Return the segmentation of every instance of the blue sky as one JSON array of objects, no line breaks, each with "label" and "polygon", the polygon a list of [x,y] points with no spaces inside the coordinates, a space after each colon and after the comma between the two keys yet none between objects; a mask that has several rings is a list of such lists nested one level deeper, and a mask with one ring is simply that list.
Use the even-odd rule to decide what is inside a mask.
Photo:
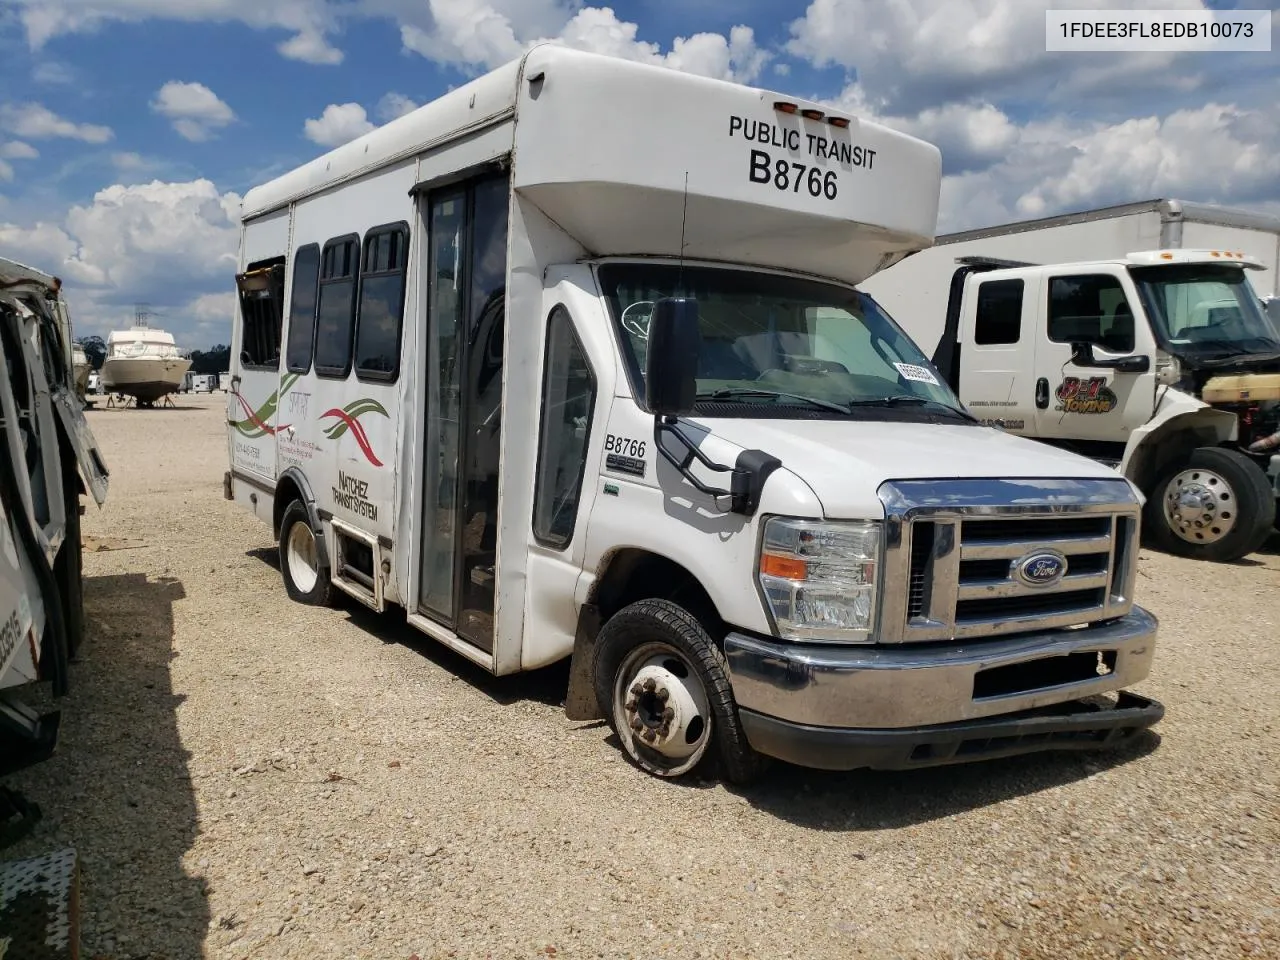
[{"label": "blue sky", "polygon": [[[199,348],[228,340],[239,198],[251,187],[516,55],[532,41],[546,39],[832,102],[939,144],[946,171],[940,232],[1116,202],[1170,196],[1280,212],[1280,42],[1267,54],[1049,54],[1044,51],[1044,7],[1200,8],[1200,0],[1155,0],[1125,4],[1012,0],[813,0],[807,5],[773,0],[635,0],[603,6],[551,0],[0,0],[0,253],[63,276],[79,331],[103,333],[131,318],[134,303],[145,301],[186,345]],[[1212,4],[1214,8],[1275,6],[1275,0]]]}]

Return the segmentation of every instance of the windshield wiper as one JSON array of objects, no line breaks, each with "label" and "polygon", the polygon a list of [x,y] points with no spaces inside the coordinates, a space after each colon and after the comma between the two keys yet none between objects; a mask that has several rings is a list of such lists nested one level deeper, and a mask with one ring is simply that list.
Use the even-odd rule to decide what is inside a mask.
[{"label": "windshield wiper", "polygon": [[856,399],[849,401],[849,408],[882,406],[891,407],[902,405],[933,406],[938,407],[960,418],[977,422],[977,418],[962,410],[940,401],[916,395],[892,395],[887,397]]},{"label": "windshield wiper", "polygon": [[697,393],[696,400],[729,400],[742,397],[754,396],[784,398],[801,402],[817,407],[848,415],[850,410],[848,405],[787,392],[760,388],[733,387]]}]

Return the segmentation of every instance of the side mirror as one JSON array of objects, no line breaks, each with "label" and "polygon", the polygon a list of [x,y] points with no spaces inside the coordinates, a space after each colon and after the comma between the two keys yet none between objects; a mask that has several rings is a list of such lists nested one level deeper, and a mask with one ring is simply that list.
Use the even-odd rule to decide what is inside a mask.
[{"label": "side mirror", "polygon": [[696,300],[667,298],[656,302],[649,320],[645,380],[645,398],[647,407],[658,417],[678,416],[689,413],[694,407],[697,386],[696,375],[701,342]]}]

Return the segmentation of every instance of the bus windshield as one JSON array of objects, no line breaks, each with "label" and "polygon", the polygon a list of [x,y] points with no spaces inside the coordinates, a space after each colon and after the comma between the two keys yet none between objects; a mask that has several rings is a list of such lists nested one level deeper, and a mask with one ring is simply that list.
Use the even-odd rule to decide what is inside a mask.
[{"label": "bus windshield", "polygon": [[1196,264],[1131,268],[1133,277],[1162,338],[1172,347],[1207,356],[1221,356],[1280,352],[1280,338],[1241,267],[1223,264]]},{"label": "bus windshield", "polygon": [[697,383],[699,404],[750,404],[773,415],[831,412],[849,416],[861,409],[880,407],[918,408],[924,413],[971,419],[919,349],[870,298],[853,289],[812,280],[740,269],[636,262],[610,262],[599,267],[600,281],[623,345],[624,357],[637,390],[643,392],[649,319],[655,301],[673,296],[695,299],[701,336]]}]

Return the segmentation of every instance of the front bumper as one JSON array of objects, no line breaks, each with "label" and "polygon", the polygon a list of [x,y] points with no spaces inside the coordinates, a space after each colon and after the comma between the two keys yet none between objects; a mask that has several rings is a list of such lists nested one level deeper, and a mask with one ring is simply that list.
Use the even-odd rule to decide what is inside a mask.
[{"label": "front bumper", "polygon": [[919,767],[1044,749],[1101,747],[1154,724],[1164,715],[1161,704],[1127,694],[1113,707],[1099,709],[1082,701],[1142,681],[1150,672],[1158,625],[1155,616],[1136,606],[1129,615],[1103,624],[972,643],[861,647],[796,645],[731,632],[724,642],[730,677],[748,740],[757,751],[808,766],[832,769]]}]

